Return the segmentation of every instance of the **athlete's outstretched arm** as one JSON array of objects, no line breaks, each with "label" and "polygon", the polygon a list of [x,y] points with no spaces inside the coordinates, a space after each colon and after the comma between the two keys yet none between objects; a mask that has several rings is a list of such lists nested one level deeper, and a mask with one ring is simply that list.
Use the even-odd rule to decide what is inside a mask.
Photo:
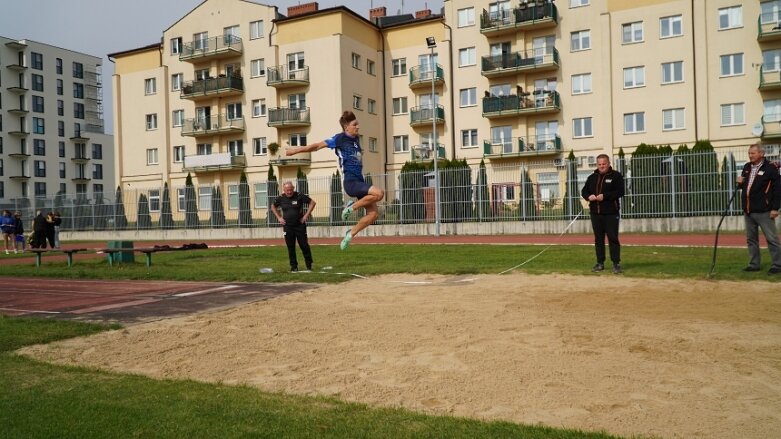
[{"label": "athlete's outstretched arm", "polygon": [[315,143],[304,146],[298,147],[286,148],[286,155],[289,156],[304,152],[309,152],[316,151],[323,148],[327,146],[327,144],[324,140],[319,142]]}]

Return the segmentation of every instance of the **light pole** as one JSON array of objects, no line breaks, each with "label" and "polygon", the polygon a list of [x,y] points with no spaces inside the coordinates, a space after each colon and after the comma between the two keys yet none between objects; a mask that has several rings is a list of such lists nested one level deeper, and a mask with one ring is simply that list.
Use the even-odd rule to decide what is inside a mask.
[{"label": "light pole", "polygon": [[440,236],[440,214],[439,191],[438,158],[438,152],[436,124],[436,112],[437,108],[436,103],[435,85],[436,73],[436,63],[434,63],[434,50],[436,47],[436,42],[434,36],[426,37],[427,45],[431,52],[430,61],[431,86],[432,93],[431,97],[432,117],[432,137],[431,142],[433,151],[434,163],[434,184],[435,194],[434,198],[435,206],[435,236]]}]

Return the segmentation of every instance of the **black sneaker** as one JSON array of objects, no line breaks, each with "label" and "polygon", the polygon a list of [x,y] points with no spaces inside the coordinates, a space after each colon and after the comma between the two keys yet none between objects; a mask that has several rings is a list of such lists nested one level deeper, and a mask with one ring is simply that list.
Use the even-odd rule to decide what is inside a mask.
[{"label": "black sneaker", "polygon": [[298,272],[298,268],[296,267],[291,267],[290,271],[293,272]]},{"label": "black sneaker", "polygon": [[768,272],[767,274],[770,275],[776,275],[781,273],[781,268],[777,267],[771,267]]},{"label": "black sneaker", "polygon": [[615,274],[619,274],[623,272],[622,268],[620,264],[613,264],[612,272]]},{"label": "black sneaker", "polygon": [[744,268],[743,267],[742,271],[747,272],[756,272],[760,271],[760,268],[758,267],[748,266]]},{"label": "black sneaker", "polygon": [[312,270],[312,265],[307,265],[307,270],[310,271]]},{"label": "black sneaker", "polygon": [[604,264],[600,263],[598,263],[593,266],[591,271],[594,272],[600,272],[604,270]]}]

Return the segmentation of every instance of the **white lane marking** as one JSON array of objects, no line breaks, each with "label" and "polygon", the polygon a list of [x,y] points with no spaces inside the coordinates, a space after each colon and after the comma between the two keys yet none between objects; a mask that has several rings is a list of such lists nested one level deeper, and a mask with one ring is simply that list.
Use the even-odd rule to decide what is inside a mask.
[{"label": "white lane marking", "polygon": [[240,287],[237,285],[228,285],[204,290],[188,292],[175,294],[172,296],[180,297],[184,297],[204,294],[221,291],[238,288]]}]

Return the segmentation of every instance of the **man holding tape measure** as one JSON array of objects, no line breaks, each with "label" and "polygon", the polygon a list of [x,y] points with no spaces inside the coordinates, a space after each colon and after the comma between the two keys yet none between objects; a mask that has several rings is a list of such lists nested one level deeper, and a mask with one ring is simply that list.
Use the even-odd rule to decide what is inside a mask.
[{"label": "man holding tape measure", "polygon": [[605,236],[607,236],[611,260],[613,264],[612,272],[618,274],[622,272],[620,253],[619,231],[620,207],[620,198],[624,196],[624,181],[622,175],[611,167],[609,156],[601,153],[597,158],[597,169],[587,179],[581,193],[583,198],[589,202],[590,216],[595,238],[595,249],[597,262],[592,269],[593,272],[600,272],[604,270],[605,256]]}]

